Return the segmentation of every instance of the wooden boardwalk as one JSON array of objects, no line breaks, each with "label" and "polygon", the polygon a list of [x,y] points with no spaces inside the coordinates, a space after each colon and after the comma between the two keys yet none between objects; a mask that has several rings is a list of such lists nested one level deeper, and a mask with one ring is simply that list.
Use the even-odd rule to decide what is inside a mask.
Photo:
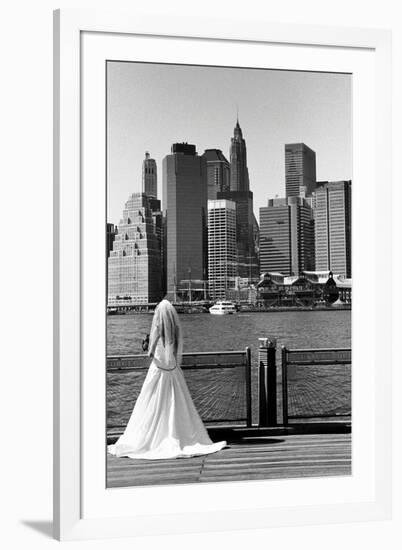
[{"label": "wooden boardwalk", "polygon": [[[137,460],[126,458],[118,458],[107,454],[107,487],[123,487],[147,485],[185,484],[199,482],[211,482],[331,476],[342,476],[351,475],[351,433],[304,433],[261,435],[257,433],[228,442],[228,447],[214,454],[191,458],[164,460]],[[220,439],[214,436],[215,441]]]}]

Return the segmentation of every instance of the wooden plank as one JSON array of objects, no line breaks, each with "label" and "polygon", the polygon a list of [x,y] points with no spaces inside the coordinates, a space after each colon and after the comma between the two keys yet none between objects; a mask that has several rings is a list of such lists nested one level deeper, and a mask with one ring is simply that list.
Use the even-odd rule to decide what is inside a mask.
[{"label": "wooden plank", "polygon": [[314,477],[326,477],[349,476],[351,475],[351,470],[342,468],[329,470],[310,470],[303,468],[299,469],[283,471],[284,470],[278,471],[265,472],[264,475],[248,473],[244,475],[209,477],[203,477],[200,479],[200,483],[217,482],[243,481],[251,481],[275,479],[284,479]]},{"label": "wooden plank", "polygon": [[135,460],[127,458],[118,458],[111,455],[107,455],[107,487],[120,487],[154,485],[183,484],[202,482],[233,481],[261,479],[294,478],[351,475],[351,434],[299,434],[276,437],[254,437],[248,442],[232,444],[219,452],[199,457],[163,460]]},{"label": "wooden plank", "polygon": [[127,487],[136,486],[159,485],[183,484],[187,484],[192,483],[200,481],[191,477],[183,477],[179,479],[172,479],[168,478],[164,479],[142,478],[136,481],[129,478],[120,478],[109,480],[108,479],[107,488]]}]

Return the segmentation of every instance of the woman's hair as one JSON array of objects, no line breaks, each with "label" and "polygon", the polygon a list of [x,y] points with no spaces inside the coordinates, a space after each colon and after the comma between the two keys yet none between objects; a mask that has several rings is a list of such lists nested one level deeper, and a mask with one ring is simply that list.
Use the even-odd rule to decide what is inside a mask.
[{"label": "woman's hair", "polygon": [[168,300],[164,299],[158,304],[155,310],[151,328],[151,346],[153,339],[160,337],[164,347],[172,346],[176,357],[182,340],[181,328],[178,315],[173,305]]}]

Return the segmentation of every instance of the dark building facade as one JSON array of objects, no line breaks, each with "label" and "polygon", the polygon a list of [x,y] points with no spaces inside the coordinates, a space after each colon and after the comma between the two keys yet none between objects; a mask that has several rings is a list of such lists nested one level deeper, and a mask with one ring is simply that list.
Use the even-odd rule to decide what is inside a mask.
[{"label": "dark building facade", "polygon": [[220,149],[206,149],[203,155],[207,162],[207,174],[208,196],[208,200],[216,200],[218,192],[227,191],[230,189],[230,164]]},{"label": "dark building facade", "polygon": [[184,143],[177,143],[172,145],[171,154],[163,158],[163,196],[166,282],[168,296],[175,296],[177,287],[184,280],[207,280],[207,162],[204,156],[198,156],[195,145]]},{"label": "dark building facade", "polygon": [[149,197],[157,198],[157,168],[156,161],[150,157],[149,151],[145,153],[145,158],[143,162],[142,173],[142,188],[143,192]]},{"label": "dark building facade", "polygon": [[316,156],[315,152],[303,143],[285,144],[285,168],[286,190],[286,197],[299,196],[301,187],[305,187],[305,195],[310,196],[316,187]]},{"label": "dark building facade", "polygon": [[238,120],[234,130],[234,135],[231,139],[230,156],[230,190],[217,193],[217,199],[233,201],[236,205],[236,225],[237,249],[238,277],[252,279],[258,278],[259,274],[258,243],[258,225],[255,219],[253,211],[253,194],[250,190],[248,169],[247,164],[247,157],[246,144]]},{"label": "dark building facade", "polygon": [[238,120],[237,121],[232,139],[231,137],[230,156],[230,191],[245,192],[249,191],[249,177],[247,163],[247,158],[246,143],[241,130]]},{"label": "dark building facade", "polygon": [[269,199],[267,206],[260,208],[260,266],[261,272],[278,272],[284,275],[299,275],[305,270],[314,270],[314,226],[312,209],[306,200],[300,197],[290,197],[288,198]]},{"label": "dark building facade", "polygon": [[113,243],[115,239],[115,237],[117,233],[117,227],[112,223],[107,223],[106,226],[106,243],[107,257],[111,256],[110,255],[110,252],[113,248]]}]

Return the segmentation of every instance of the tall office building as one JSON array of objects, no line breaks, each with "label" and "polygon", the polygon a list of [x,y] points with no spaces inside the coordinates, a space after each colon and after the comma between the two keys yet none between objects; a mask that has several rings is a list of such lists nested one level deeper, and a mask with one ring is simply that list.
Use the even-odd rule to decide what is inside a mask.
[{"label": "tall office building", "polygon": [[152,214],[152,218],[154,226],[154,232],[157,238],[160,257],[160,262],[162,273],[162,294],[166,290],[165,285],[164,258],[163,235],[163,217],[161,207],[161,202],[157,197],[158,188],[157,187],[157,168],[156,161],[150,157],[149,152],[146,152],[142,167],[142,187],[143,193],[147,196],[150,209]]},{"label": "tall office building", "polygon": [[303,143],[285,144],[285,168],[286,190],[286,197],[299,196],[301,187],[305,187],[305,192],[308,197],[316,188],[316,153]]},{"label": "tall office building", "polygon": [[313,196],[313,203],[315,222],[315,252],[316,264],[315,269],[320,271],[330,270],[335,274],[339,274],[350,278],[352,274],[351,253],[351,181],[339,181],[335,182],[320,182]]},{"label": "tall office building", "polygon": [[159,301],[162,296],[162,284],[160,251],[147,195],[143,193],[133,193],[126,202],[122,217],[120,221],[108,262],[108,305],[131,304],[145,304]]},{"label": "tall office building", "polygon": [[249,187],[249,177],[247,163],[247,158],[246,145],[238,120],[234,132],[234,137],[231,138],[230,157],[230,191],[217,192],[217,200],[223,199],[235,202],[236,206],[236,216],[237,254],[238,276],[242,278],[254,279],[259,277],[259,265],[257,244],[258,242],[258,225],[256,222],[253,211],[253,194]]},{"label": "tall office building", "polygon": [[247,163],[247,158],[246,143],[241,130],[238,120],[237,121],[232,139],[231,137],[230,156],[230,191],[249,191],[249,177]]},{"label": "tall office building", "polygon": [[208,200],[208,263],[209,289],[210,295],[213,299],[226,298],[226,291],[230,288],[234,288],[237,274],[236,239],[236,206],[234,202],[222,199],[223,200]]},{"label": "tall office building", "polygon": [[198,156],[195,145],[184,143],[177,143],[172,145],[171,154],[166,156],[163,160],[163,205],[165,220],[166,272],[167,276],[167,292],[169,296],[174,296],[176,292],[176,286],[181,284],[182,280],[207,281],[207,160],[202,156]]},{"label": "tall office building", "polygon": [[261,272],[279,272],[285,275],[300,275],[303,270],[314,270],[314,230],[312,209],[306,200],[301,197],[268,199],[268,206],[260,208],[260,266]]},{"label": "tall office building", "polygon": [[158,248],[160,256],[160,263],[162,275],[162,294],[166,294],[166,283],[165,262],[164,253],[165,255],[164,244],[164,227],[163,214],[161,208],[161,204],[160,200],[150,197],[148,200],[151,212],[153,224],[154,233],[157,239]]},{"label": "tall office building", "polygon": [[142,191],[149,197],[157,198],[157,168],[156,161],[150,157],[149,152],[145,152],[145,159],[143,160],[142,175]]},{"label": "tall office building", "polygon": [[216,200],[218,192],[226,191],[230,189],[230,164],[220,149],[206,149],[203,155],[207,162],[207,173],[208,195],[208,200]]}]

